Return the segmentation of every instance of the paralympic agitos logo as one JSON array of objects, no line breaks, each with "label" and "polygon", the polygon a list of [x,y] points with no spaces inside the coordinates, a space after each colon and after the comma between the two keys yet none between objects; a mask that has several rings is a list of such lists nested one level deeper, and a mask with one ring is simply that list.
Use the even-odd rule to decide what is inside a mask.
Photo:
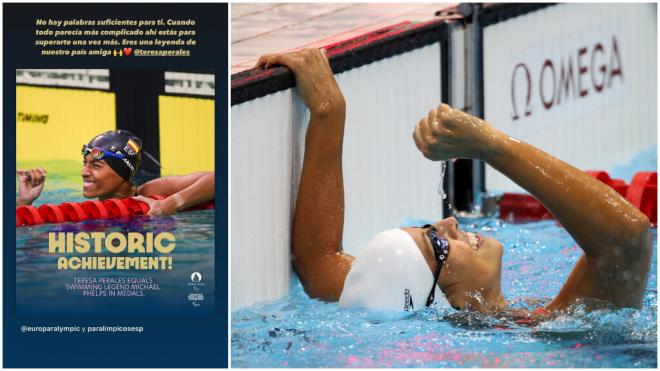
[{"label": "paralympic agitos logo", "polygon": [[520,62],[515,65],[512,72],[510,89],[512,109],[511,115],[513,122],[521,118],[533,115],[539,103],[547,111],[573,100],[583,99],[592,94],[598,94],[619,84],[623,84],[624,78],[622,61],[619,44],[616,35],[612,35],[610,42],[597,42],[589,46],[581,46],[561,56],[549,57],[544,58],[538,69],[530,68],[530,63]]}]

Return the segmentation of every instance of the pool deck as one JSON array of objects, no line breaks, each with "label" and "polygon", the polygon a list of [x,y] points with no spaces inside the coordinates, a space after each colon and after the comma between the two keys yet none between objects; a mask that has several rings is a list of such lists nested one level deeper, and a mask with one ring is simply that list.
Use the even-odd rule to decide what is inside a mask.
[{"label": "pool deck", "polygon": [[261,54],[279,52],[291,51],[306,47],[319,47],[340,41],[404,21],[424,22],[436,18],[435,13],[456,5],[457,3],[319,3],[312,4],[297,3],[231,3],[231,74],[237,73],[252,68]]}]

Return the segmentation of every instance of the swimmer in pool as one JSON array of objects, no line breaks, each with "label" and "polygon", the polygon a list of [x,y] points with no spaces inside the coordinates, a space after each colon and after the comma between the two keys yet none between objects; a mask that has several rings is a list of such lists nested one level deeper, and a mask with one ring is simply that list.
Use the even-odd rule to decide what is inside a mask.
[{"label": "swimmer in pool", "polygon": [[[267,68],[273,65],[284,65],[293,71],[299,95],[310,111],[310,122],[307,130],[303,165],[293,224],[292,264],[309,297],[338,302],[341,306],[396,310],[419,310],[432,303],[490,314],[522,314],[509,308],[501,289],[503,245],[495,239],[462,231],[454,217],[416,228],[397,228],[377,233],[355,257],[343,252],[344,195],[342,168],[342,148],[345,119],[345,100],[335,80],[324,51],[307,49],[295,53],[263,55],[256,66]],[[618,307],[641,307],[651,262],[652,240],[648,218],[611,188],[572,166],[528,144],[510,137],[478,118],[442,104],[429,112],[414,128],[412,138],[423,156],[432,161],[462,158],[483,160],[524,188],[541,201],[571,235],[584,252],[556,297],[545,307],[525,314],[529,316],[542,316],[568,308],[578,300],[591,308],[604,303]]]},{"label": "swimmer in pool", "polygon": [[[133,197],[148,204],[150,216],[167,215],[214,199],[214,172],[198,172],[180,176],[172,176],[155,179],[138,186],[133,183],[133,178],[139,167],[142,157],[142,141],[128,130],[115,130],[100,134],[82,147],[83,165],[81,171],[83,183],[83,195],[87,198],[96,198],[103,199]],[[42,167],[26,170],[17,170],[19,185],[19,194],[16,201],[17,205],[31,205],[41,194],[48,174]],[[147,197],[153,195],[161,195],[166,198],[158,201]]]}]

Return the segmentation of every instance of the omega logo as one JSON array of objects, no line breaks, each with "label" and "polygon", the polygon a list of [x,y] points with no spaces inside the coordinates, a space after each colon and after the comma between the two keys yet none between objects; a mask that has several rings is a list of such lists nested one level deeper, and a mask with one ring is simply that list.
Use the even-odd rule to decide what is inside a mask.
[{"label": "omega logo", "polygon": [[[545,110],[549,110],[571,100],[581,99],[589,96],[590,92],[600,93],[606,89],[611,89],[616,78],[623,84],[623,69],[619,46],[616,36],[612,35],[611,44],[608,49],[603,43],[599,42],[590,47],[584,46],[578,48],[574,53],[555,59],[545,57],[539,71],[532,71],[526,63],[520,62],[515,65],[511,77],[511,88],[512,116],[513,121],[520,119],[521,115],[530,117],[533,113],[534,89],[538,89],[538,99]],[[526,94],[519,95],[517,89],[525,89]]]}]

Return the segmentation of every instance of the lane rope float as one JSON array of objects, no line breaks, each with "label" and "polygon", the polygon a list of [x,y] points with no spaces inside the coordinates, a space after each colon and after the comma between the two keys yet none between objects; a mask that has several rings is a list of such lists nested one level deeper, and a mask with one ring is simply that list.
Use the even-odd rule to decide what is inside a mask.
[{"label": "lane rope float", "polygon": [[[46,204],[36,207],[29,205],[23,205],[16,208],[16,227],[52,223],[75,222],[86,220],[90,220],[114,218],[128,218],[147,215],[149,210],[148,204],[131,198],[125,198],[123,199],[115,199],[87,201],[79,203],[69,202],[65,202],[59,205]],[[210,201],[183,210],[183,212],[202,210],[215,209],[214,199]],[[165,197],[158,195],[149,196],[150,199],[163,200]]]},{"label": "lane rope float", "polygon": [[[620,179],[612,179],[606,171],[584,171],[586,173],[607,185],[624,197],[646,215],[653,226],[657,226],[657,172],[640,172],[636,173],[629,184]],[[499,217],[504,220],[511,222],[524,222],[549,219],[555,219],[550,212],[537,200],[533,196],[526,194],[505,193],[500,197],[499,204]]]}]

